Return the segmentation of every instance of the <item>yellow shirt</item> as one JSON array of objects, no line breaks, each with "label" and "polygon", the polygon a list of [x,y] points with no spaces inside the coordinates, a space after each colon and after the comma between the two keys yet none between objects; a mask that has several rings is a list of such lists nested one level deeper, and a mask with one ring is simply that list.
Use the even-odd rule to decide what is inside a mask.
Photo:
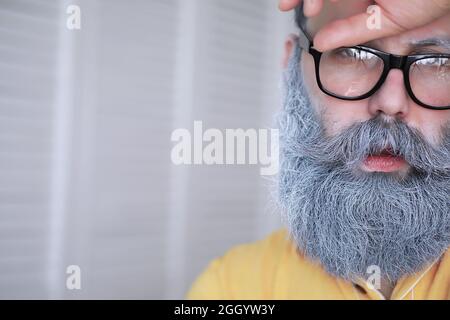
[{"label": "yellow shirt", "polygon": [[[188,299],[356,299],[384,299],[383,295],[376,289],[372,289],[363,281],[356,286],[350,282],[331,276],[319,265],[310,261],[297,252],[294,242],[289,238],[288,231],[284,228],[273,233],[264,239],[251,243],[239,245],[230,249],[225,255],[210,262],[205,271],[199,276],[191,287],[186,297]],[[414,275],[405,277],[399,280],[390,299],[418,300],[423,299],[450,299],[450,249],[437,261],[433,262],[422,271]]]}]

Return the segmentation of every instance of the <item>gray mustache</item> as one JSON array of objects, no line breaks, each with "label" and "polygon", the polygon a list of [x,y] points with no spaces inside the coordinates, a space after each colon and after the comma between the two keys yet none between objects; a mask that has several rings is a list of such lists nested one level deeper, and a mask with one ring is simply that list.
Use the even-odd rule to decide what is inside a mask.
[{"label": "gray mustache", "polygon": [[[364,122],[354,124],[334,136],[326,136],[321,115],[317,114],[304,84],[299,66],[300,52],[296,50],[285,73],[284,82],[285,89],[283,110],[279,116],[281,159],[280,173],[278,182],[279,202],[283,216],[298,247],[311,259],[320,262],[327,272],[346,279],[365,278],[368,265],[377,265],[388,279],[397,280],[403,275],[417,272],[440,257],[450,246],[450,217],[449,212],[450,174],[449,170],[450,152],[449,124],[442,128],[439,144],[430,144],[420,132],[396,118],[392,120],[381,115]],[[379,153],[389,147],[390,152],[403,157],[413,167],[406,178],[402,179],[382,173],[360,174],[351,169],[368,155]]]},{"label": "gray mustache", "polygon": [[379,154],[387,149],[391,154],[402,157],[417,171],[424,174],[450,175],[450,124],[447,124],[443,131],[442,141],[438,147],[431,145],[418,130],[409,126],[401,120],[395,119],[387,121],[381,114],[367,121],[355,124],[332,137],[326,137],[323,128],[317,130],[310,140],[292,144],[287,152],[293,152],[292,156],[298,154],[320,163],[329,165],[338,164],[351,168],[358,165],[369,155]]}]

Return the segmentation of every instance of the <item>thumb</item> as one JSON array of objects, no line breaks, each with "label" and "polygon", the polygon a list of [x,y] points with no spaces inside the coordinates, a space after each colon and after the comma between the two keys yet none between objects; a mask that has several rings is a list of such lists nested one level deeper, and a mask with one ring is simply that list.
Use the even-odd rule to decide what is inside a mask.
[{"label": "thumb", "polygon": [[280,0],[278,5],[280,10],[283,11],[288,11],[292,9],[293,9],[299,5],[300,5],[301,1],[302,0]]}]

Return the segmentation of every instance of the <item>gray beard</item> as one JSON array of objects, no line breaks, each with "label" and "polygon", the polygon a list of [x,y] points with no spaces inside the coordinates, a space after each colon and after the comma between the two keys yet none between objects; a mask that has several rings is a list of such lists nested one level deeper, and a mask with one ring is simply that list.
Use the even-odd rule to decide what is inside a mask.
[{"label": "gray beard", "polygon": [[[379,267],[383,276],[390,281],[397,281],[403,276],[416,273],[438,259],[450,245],[450,124],[442,128],[442,143],[436,147],[428,143],[421,133],[398,120],[387,121],[381,116],[351,126],[335,136],[327,137],[320,119],[315,113],[303,83],[299,64],[301,51],[297,46],[284,77],[285,93],[284,107],[279,117],[279,124],[281,143],[281,161],[279,177],[279,201],[290,233],[300,250],[309,258],[320,263],[326,271],[338,277],[353,281],[368,277],[367,268],[374,265]],[[367,155],[379,153],[389,145],[394,153],[403,156],[412,168],[406,176],[400,177],[396,175],[376,172],[368,173],[359,170],[361,162]]]}]

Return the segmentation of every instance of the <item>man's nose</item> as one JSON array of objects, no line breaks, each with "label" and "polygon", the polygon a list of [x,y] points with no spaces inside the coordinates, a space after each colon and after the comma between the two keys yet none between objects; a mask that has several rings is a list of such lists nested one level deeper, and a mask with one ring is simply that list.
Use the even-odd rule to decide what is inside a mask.
[{"label": "man's nose", "polygon": [[380,113],[383,113],[388,116],[399,118],[404,118],[407,114],[409,110],[410,99],[405,87],[403,73],[401,70],[395,69],[390,71],[383,85],[369,100],[369,111],[374,117]]}]

